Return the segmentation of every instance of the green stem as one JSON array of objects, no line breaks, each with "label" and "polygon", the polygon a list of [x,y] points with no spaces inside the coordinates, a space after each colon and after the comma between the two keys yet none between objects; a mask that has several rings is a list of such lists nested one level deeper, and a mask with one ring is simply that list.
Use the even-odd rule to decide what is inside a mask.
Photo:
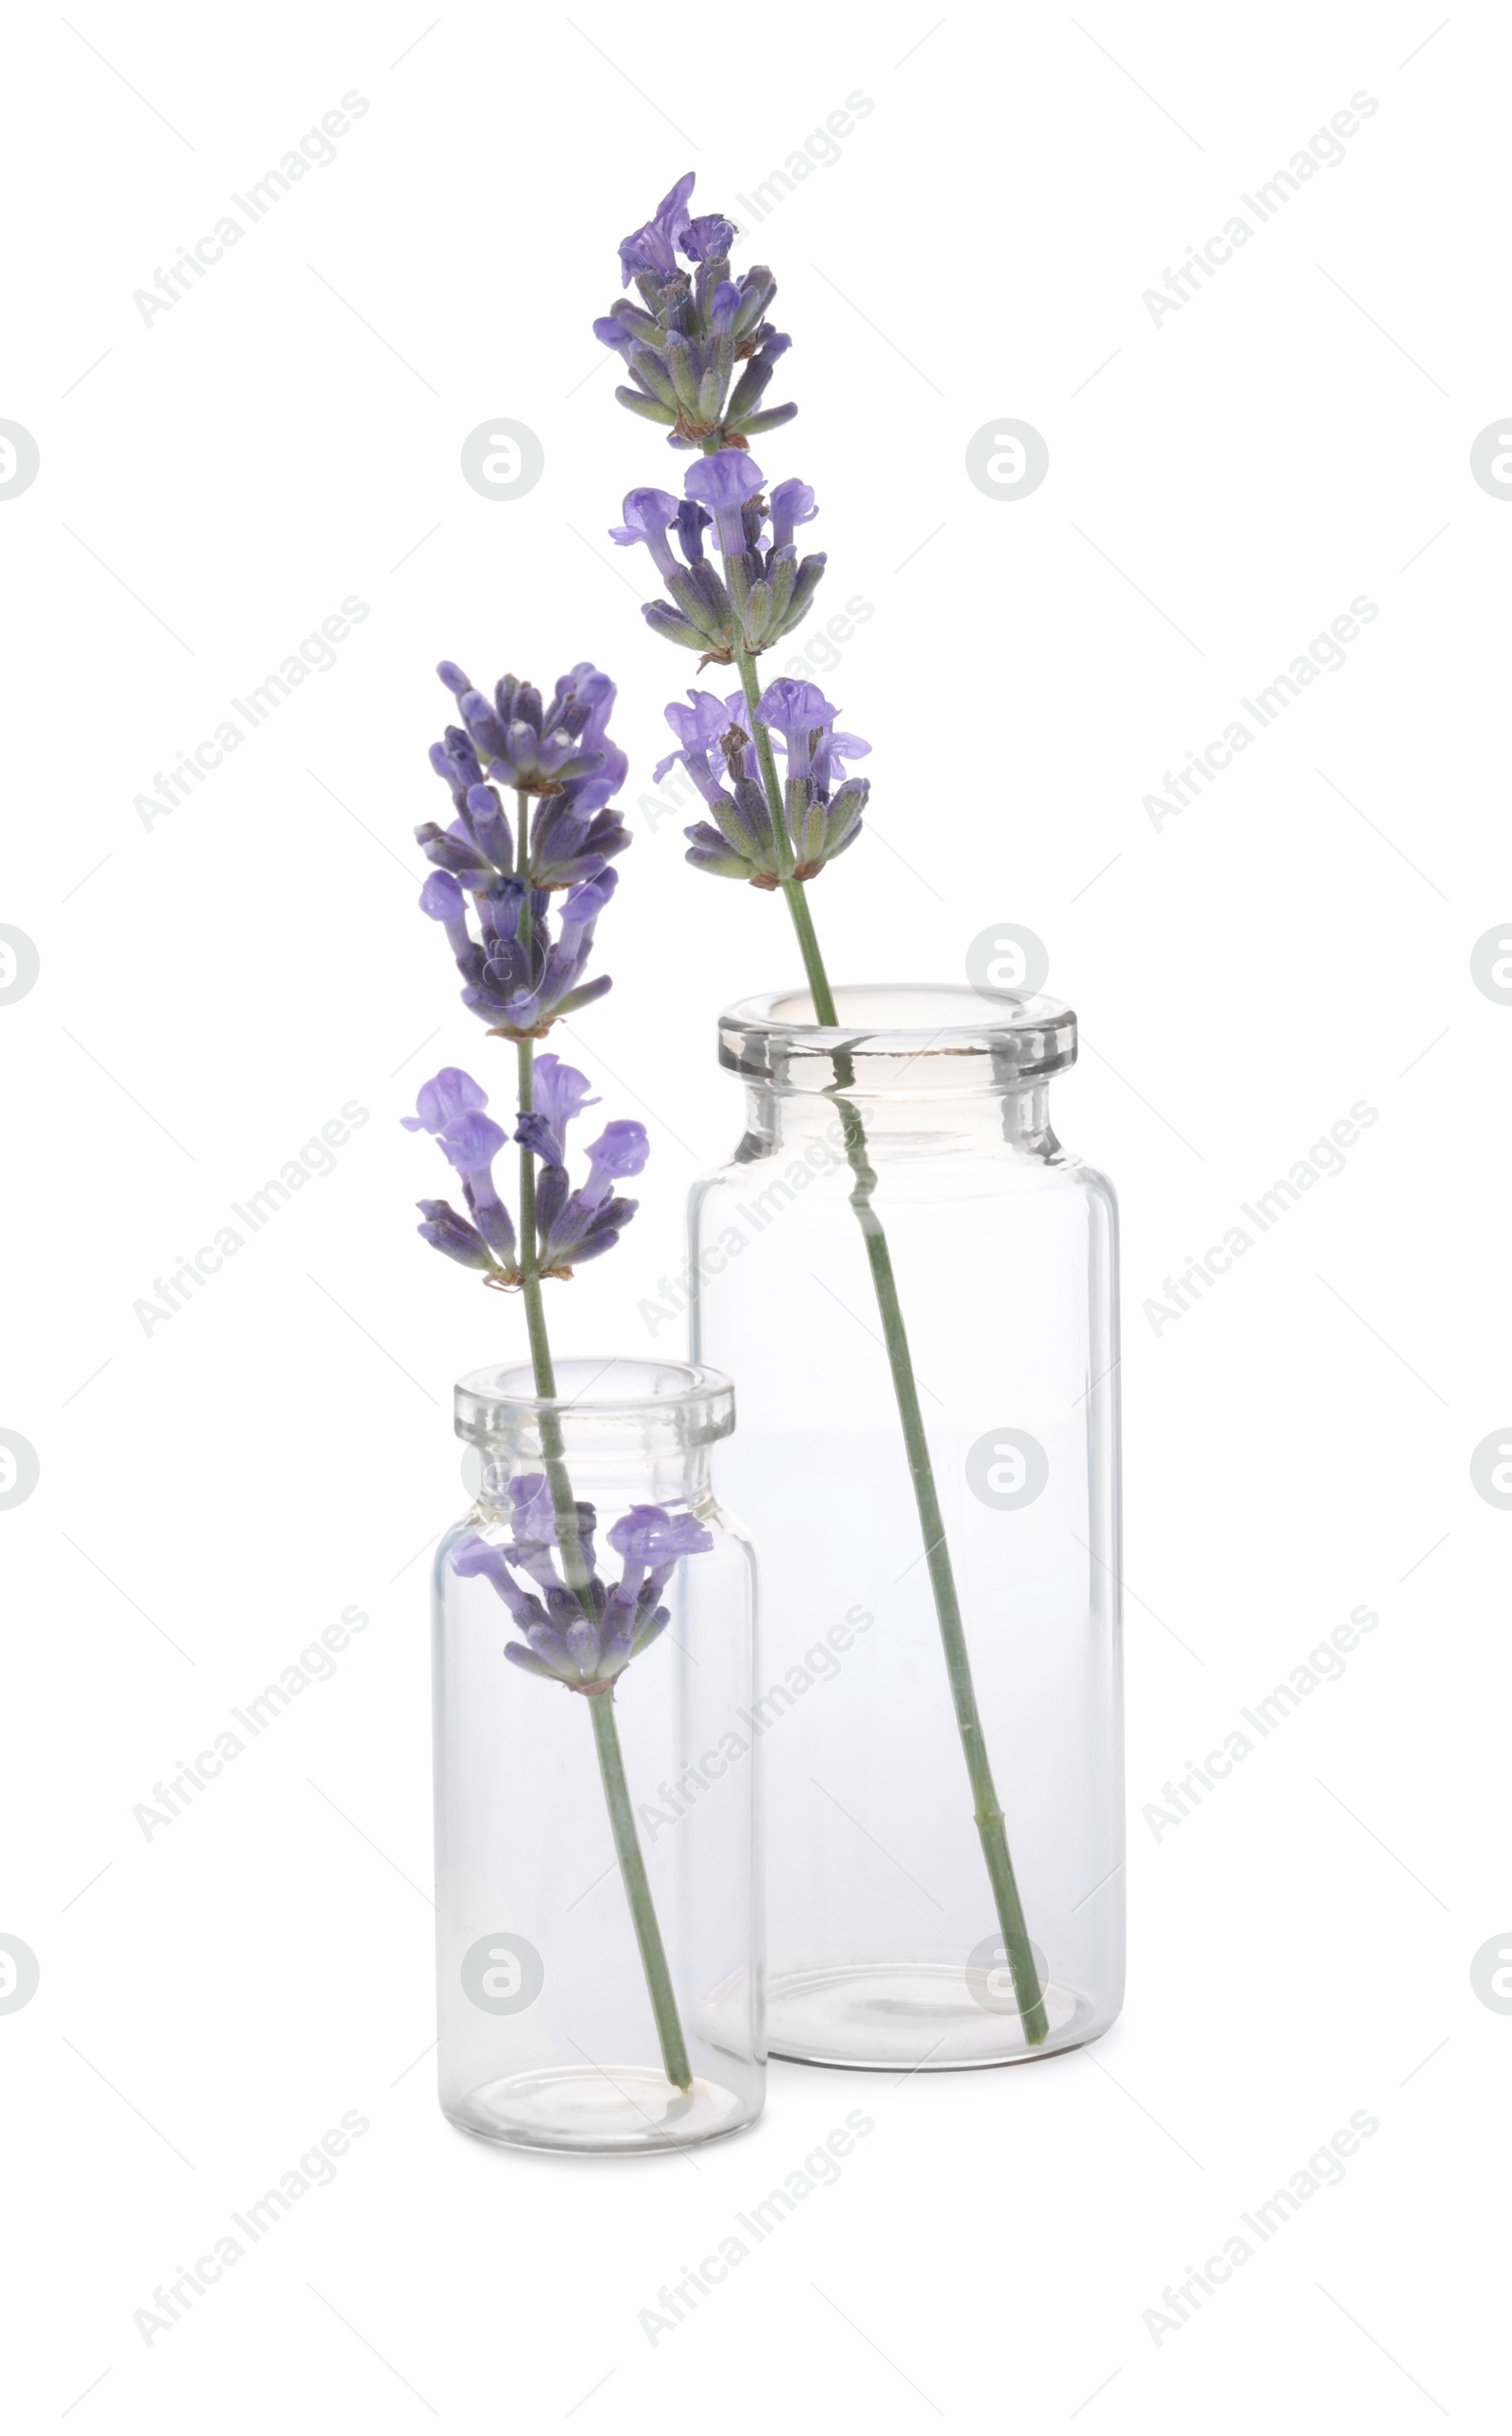
[{"label": "green stem", "polygon": [[[916,1504],[957,1727],[974,1801],[974,1814],[1027,2044],[1042,2045],[1050,2028],[981,1720],[959,1599],[889,1244],[871,1198],[877,1184],[861,1116],[851,1101],[837,1095],[848,1161],[856,1180],[849,1198],[863,1234]],[[819,1024],[836,1028],[838,1018],[804,884],[787,876],[780,882],[792,919]],[[759,695],[752,654],[738,648],[736,656],[784,865],[788,862],[785,809],[768,730],[755,715]],[[838,1051],[833,1057],[840,1092],[854,1087],[854,1068],[848,1051]]]},{"label": "green stem", "polygon": [[791,874],[792,865],[791,842],[785,812],[784,792],[776,769],[769,729],[756,715],[760,693],[753,654],[738,646],[734,656],[750,715],[754,741],[776,834],[776,849],[781,886],[793,921],[819,1023],[832,1028],[839,1021],[804,888]]},{"label": "green stem", "polygon": [[[871,1203],[877,1178],[870,1163],[861,1118],[850,1101],[837,1100],[844,1122],[846,1157],[857,1180],[849,1197],[864,1237],[915,1498],[957,1725],[974,1800],[974,1815],[1028,2044],[1038,2045],[1047,2038],[1049,2025],[982,1730],[958,1594],[886,1232]],[[842,1052],[836,1066],[849,1066],[850,1058]]]},{"label": "green stem", "polygon": [[773,822],[779,873],[785,880],[792,866],[791,844],[785,813],[784,792],[777,772],[769,730],[756,715],[760,692],[753,653],[737,645],[735,658],[749,712],[757,758]]},{"label": "green stem", "polygon": [[811,915],[805,884],[792,879],[783,882],[783,889],[799,944],[818,1023],[830,1028],[838,1027],[838,1018]]},{"label": "green stem", "polygon": [[[669,2079],[686,2093],[691,2086],[690,2064],[626,1778],[611,1688],[582,1695],[590,1710],[600,1767],[619,1867]],[[535,1388],[539,1398],[555,1401],[557,1389],[542,1296],[537,1237],[534,1157],[522,1143],[519,1166],[519,1264]],[[560,1419],[554,1411],[541,1414],[542,1451],[553,1505],[566,1582],[590,1622],[598,1622],[589,1592],[592,1573],[583,1553]],[[533,1108],[533,1040],[517,1043],[518,1104],[524,1113]],[[529,795],[518,793],[516,874],[525,876],[529,853]],[[522,937],[529,948],[530,919],[528,896],[521,917]]]},{"label": "green stem", "polygon": [[602,1782],[619,1865],[652,2006],[668,2079],[686,2093],[691,2089],[691,2071],[624,1769],[612,1689],[588,1696]]}]

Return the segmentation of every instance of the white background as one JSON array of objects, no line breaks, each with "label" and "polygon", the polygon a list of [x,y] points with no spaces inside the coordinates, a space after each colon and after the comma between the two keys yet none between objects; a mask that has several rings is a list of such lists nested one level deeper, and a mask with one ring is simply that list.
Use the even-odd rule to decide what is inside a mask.
[{"label": "white background", "polygon": [[[678,11],[266,5],[253,12],[80,4],[20,12],[8,38],[6,342],[0,411],[37,439],[39,478],[0,508],[10,840],[0,916],[37,943],[41,980],[0,1016],[7,1084],[5,1425],[37,1449],[41,1486],[0,1518],[6,1565],[3,1928],[40,1957],[38,1994],[5,2016],[8,2393],[17,2427],[757,2427],[846,2422],[1135,2428],[1469,2423],[1505,2386],[1495,2325],[1509,2020],[1471,1992],[1470,1957],[1505,1928],[1505,1515],[1473,1491],[1471,1450],[1508,1422],[1504,1086],[1512,1013],[1473,985],[1471,946],[1512,910],[1504,730],[1508,506],[1471,480],[1470,444],[1506,407],[1504,117],[1512,28],[1494,6],[1064,7]],[[906,2080],[775,2067],[760,2129],[699,2157],[617,2167],[496,2153],[448,2130],[433,2100],[424,1548],[461,1505],[448,1383],[513,1344],[519,1318],[415,1242],[410,1205],[437,1172],[396,1120],[426,1072],[484,1053],[438,935],[417,916],[412,823],[445,810],[424,757],[445,709],[433,661],[545,679],[588,656],[618,675],[635,845],[600,940],[617,985],[565,1043],[654,1141],[640,1216],[619,1253],[558,1297],[564,1349],[639,1348],[637,1304],[678,1262],[685,1180],[733,1142],[739,1108],[713,1055],[719,1004],[797,978],[780,905],[691,873],[648,776],[690,664],[641,627],[650,564],[603,539],[627,487],[681,476],[655,431],[620,411],[589,323],[618,293],[615,244],[691,164],[701,208],[733,208],[857,92],[875,106],[737,253],[775,267],[798,422],[757,453],[818,488],[829,611],[858,594],[875,610],[825,683],[875,749],[870,835],[813,893],[837,977],[954,979],[985,924],[1028,924],[1086,1027],[1057,1126],[1118,1182],[1125,1219],[1131,1975],[1126,2013],[1100,2047],[1029,2070]],[[324,1682],[148,1843],[132,1807],[350,1604],[372,1619]],[[1188,1819],[1156,1839],[1142,1808],[1362,1602],[1381,1619],[1349,1663]],[[654,2346],[637,2315],[859,2104],[876,2123],[844,2172]],[[322,2188],[148,2347],[132,2315],[349,2109],[372,2127]],[[172,1319],[145,1332],[132,1306],[350,1099],[372,1112],[339,1158]],[[1141,799],[1363,593],[1381,614],[1201,800],[1156,830]],[[1380,1122],[1195,1308],[1156,1334],[1140,1305],[1363,1098]],[[1348,2167],[1177,2331],[1155,2341],[1143,2315],[1359,2109],[1380,2123]],[[351,594],[371,615],[189,801],[148,829],[132,802]],[[173,310],[145,325],[132,296],[351,91],[369,112]],[[1141,298],[1362,91],[1380,108],[1193,299],[1156,324]],[[463,437],[502,415],[541,436],[545,477],[516,502],[483,500],[460,477]],[[967,440],[1007,415],[1045,434],[1050,477],[1017,503],[971,487]]]}]

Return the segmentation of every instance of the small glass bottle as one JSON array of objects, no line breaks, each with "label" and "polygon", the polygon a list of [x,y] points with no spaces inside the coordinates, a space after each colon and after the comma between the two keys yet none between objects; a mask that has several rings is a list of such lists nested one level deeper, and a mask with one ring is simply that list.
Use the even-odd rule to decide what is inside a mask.
[{"label": "small glass bottle", "polygon": [[[745,1131],[732,1160],[694,1188],[689,1224],[693,1351],[739,1379],[742,1425],[723,1482],[761,1557],[764,1662],[757,1703],[768,1809],[768,2031],[773,2054],[818,2063],[934,2070],[1019,2061],[1081,2044],[1106,2029],[1121,2004],[1123,1936],[1116,1205],[1106,1179],[1061,1146],[1050,1125],[1049,1083],[1075,1059],[1076,1017],[1054,1000],[907,985],[837,991],[839,1028],[820,1028],[803,992],[749,1000],[721,1018],[720,1059],[745,1084]],[[899,1331],[905,1331],[916,1412],[910,1442],[898,1385]]]},{"label": "small glass bottle", "polygon": [[710,1451],[734,1426],[734,1390],[721,1373],[668,1361],[558,1361],[556,1399],[539,1399],[527,1365],[478,1371],[456,1385],[456,1430],[480,1455],[480,1488],[473,1512],[442,1540],[435,1564],[434,1696],[440,2104],[453,2124],[489,2139],[534,2149],[634,2153],[688,2146],[742,2129],[759,2114],[764,2090],[755,1749],[736,1722],[754,1694],[754,1578],[750,1549],[713,1498]]}]

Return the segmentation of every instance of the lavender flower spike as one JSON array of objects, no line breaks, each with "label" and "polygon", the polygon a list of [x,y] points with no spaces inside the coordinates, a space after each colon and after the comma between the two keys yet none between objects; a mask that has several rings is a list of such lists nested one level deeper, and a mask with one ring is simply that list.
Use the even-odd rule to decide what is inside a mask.
[{"label": "lavender flower spike", "polygon": [[[602,1694],[665,1627],[670,1615],[660,1600],[679,1558],[712,1549],[712,1536],[692,1515],[637,1505],[607,1535],[623,1566],[619,1581],[606,1586],[594,1572],[584,1597],[571,1594],[560,1571],[558,1522],[545,1474],[528,1474],[510,1482],[513,1539],[500,1545],[475,1534],[461,1540],[451,1552],[451,1569],[465,1577],[485,1579],[507,1608],[523,1641],[505,1643],[505,1656],[524,1670],[582,1694]],[[575,1509],[579,1546],[591,1554],[595,1509],[580,1502]]]},{"label": "lavender flower spike", "polygon": [[627,409],[665,429],[670,445],[680,448],[743,448],[752,435],[789,421],[797,409],[791,404],[770,409],[760,405],[773,368],[790,342],[764,319],[776,288],[771,270],[757,265],[732,278],[729,258],[737,231],[721,213],[688,214],[693,174],[688,172],[664,198],[653,218],[623,241],[619,250],[622,279],[632,290],[593,324],[595,335],[619,356],[628,378],[616,394]]},{"label": "lavender flower spike", "polygon": [[[556,1018],[596,1000],[612,986],[608,976],[583,979],[598,917],[614,894],[617,875],[603,862],[603,851],[617,851],[630,841],[622,832],[605,842],[602,825],[618,827],[618,815],[606,811],[582,816],[559,798],[549,800],[531,843],[531,862],[544,865],[541,884],[530,888],[518,878],[494,870],[472,872],[465,882],[438,870],[422,893],[422,909],[444,926],[463,982],[462,1001],[498,1035],[516,1040],[542,1037]],[[481,937],[475,939],[468,927],[465,891],[472,894]],[[547,887],[564,889],[558,914],[552,916]],[[443,846],[454,838],[437,831]]]},{"label": "lavender flower spike", "polygon": [[510,789],[547,795],[601,769],[611,750],[603,728],[616,693],[611,681],[589,663],[582,663],[559,682],[548,705],[534,685],[507,674],[495,687],[493,699],[467,685],[463,672],[452,663],[442,662],[438,672],[456,697],[464,727],[458,738],[468,745],[480,767],[464,770],[454,739],[460,732],[448,730],[446,751],[468,785],[489,773]]},{"label": "lavender flower spike", "polygon": [[687,704],[670,704],[665,715],[683,746],[656,766],[658,782],[676,761],[686,767],[712,816],[686,828],[687,861],[700,869],[771,891],[788,879],[809,880],[857,838],[869,791],[867,781],[845,778],[843,761],[870,751],[865,740],[834,731],[835,708],[812,683],[784,678],[774,681],[758,699],[755,716],[787,757],[788,774],[781,792],[785,838],[774,824],[765,787],[754,775],[749,750],[752,717],[740,693],[721,702],[714,695],[691,691]]},{"label": "lavender flower spike", "polygon": [[454,663],[443,662],[439,671],[458,701],[467,726],[449,725],[430,750],[430,763],[448,787],[456,816],[448,829],[426,822],[414,834],[439,873],[422,896],[422,911],[445,925],[454,955],[470,985],[480,980],[479,952],[467,929],[466,894],[478,899],[496,895],[516,874],[514,833],[498,793],[498,784],[539,799],[529,822],[528,879],[536,890],[565,889],[596,878],[630,842],[619,813],[609,807],[628,773],[627,757],[607,733],[617,689],[605,674],[584,661],[560,679],[548,704],[534,687],[508,675],[496,687],[492,703]]},{"label": "lavender flower spike", "polygon": [[[617,542],[648,541],[670,599],[642,604],[647,622],[666,638],[701,652],[704,660],[728,665],[743,651],[755,656],[794,629],[806,616],[825,569],[825,554],[818,551],[798,559],[791,533],[817,513],[812,489],[793,478],[776,486],[769,511],[761,498],[762,472],[743,447],[731,446],[702,459],[684,478],[687,496],[675,513],[675,535],[684,564],[674,555],[668,522],[669,494],[638,491],[626,496],[626,525],[612,530]],[[704,531],[715,525],[721,565],[716,566],[704,550]]]},{"label": "lavender flower spike", "polygon": [[[467,727],[448,726],[443,742],[431,746],[431,766],[444,780],[458,815],[447,829],[429,820],[415,834],[435,868],[421,892],[421,912],[443,927],[462,978],[462,1001],[506,1040],[538,1040],[557,1018],[605,995],[610,977],[583,980],[597,921],[615,890],[609,861],[632,842],[611,799],[626,778],[628,761],[609,734],[615,683],[587,659],[559,679],[549,703],[528,682],[502,676],[490,702],[453,660],[443,660],[440,674],[460,704]],[[520,817],[525,848],[519,857],[495,778],[536,800]],[[683,510],[667,492],[645,492],[644,499],[666,499],[669,525]],[[560,892],[560,910],[550,911],[551,892]]]}]

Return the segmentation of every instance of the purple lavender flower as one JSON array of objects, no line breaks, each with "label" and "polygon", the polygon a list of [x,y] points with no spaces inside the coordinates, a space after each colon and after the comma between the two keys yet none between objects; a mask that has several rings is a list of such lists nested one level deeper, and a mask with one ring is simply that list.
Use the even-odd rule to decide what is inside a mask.
[{"label": "purple lavender flower", "polygon": [[547,946],[541,983],[537,993],[540,1025],[544,1031],[558,1016],[568,1014],[602,995],[612,985],[607,974],[584,983],[581,978],[592,948],[597,920],[612,897],[618,879],[611,868],[567,892],[558,916],[558,939]]},{"label": "purple lavender flower", "polygon": [[524,1127],[533,1116],[534,1123],[529,1146],[550,1164],[565,1166],[565,1130],[585,1105],[597,1105],[585,1075],[548,1052],[538,1056],[533,1063],[534,1110],[521,1116],[514,1139],[525,1141]]},{"label": "purple lavender flower", "polygon": [[712,518],[697,501],[686,498],[677,511],[677,524],[679,545],[689,568],[696,569],[704,558],[703,534],[712,525]]},{"label": "purple lavender flower", "polygon": [[537,1202],[542,1275],[566,1279],[582,1264],[613,1249],[639,1206],[634,1199],[615,1197],[592,1203],[586,1193],[565,1192],[565,1180],[562,1171],[547,1168],[542,1171]]},{"label": "purple lavender flower", "polygon": [[756,716],[782,741],[787,756],[789,779],[811,776],[826,790],[845,778],[844,762],[866,757],[872,749],[866,739],[834,729],[837,709],[826,701],[820,688],[808,683],[780,680],[768,687],[757,703]]},{"label": "purple lavender flower", "polygon": [[536,1106],[519,1115],[514,1139],[541,1161],[535,1195],[539,1259],[542,1275],[569,1276],[576,1266],[611,1249],[639,1205],[615,1194],[614,1184],[641,1173],[650,1152],[644,1126],[633,1120],[612,1121],[587,1151],[588,1174],[583,1185],[573,1190],[566,1170],[565,1129],[588,1102],[586,1077],[548,1054],[536,1063]]},{"label": "purple lavender flower", "polygon": [[459,880],[450,872],[436,870],[423,887],[419,900],[420,909],[430,918],[443,924],[455,959],[464,957],[471,944],[466,916],[466,898]]},{"label": "purple lavender flower", "polygon": [[713,802],[721,790],[721,777],[716,774],[715,757],[720,740],[743,706],[743,697],[736,695],[723,699],[707,691],[688,689],[688,706],[676,703],[666,705],[665,718],[680,740],[679,747],[657,763],[652,774],[653,783],[660,784],[673,765],[682,764],[706,801]]},{"label": "purple lavender flower", "polygon": [[713,1544],[709,1532],[689,1513],[669,1514],[667,1509],[651,1504],[633,1506],[607,1533],[608,1543],[622,1559],[627,1579],[632,1572],[658,1574],[664,1581],[680,1557],[707,1551]]},{"label": "purple lavender flower", "polygon": [[781,678],[769,687],[757,701],[756,718],[785,743],[787,765],[783,808],[793,852],[793,879],[809,880],[856,840],[869,794],[869,781],[843,778],[842,754],[857,757],[871,750],[862,739],[833,734],[835,708],[811,683]]},{"label": "purple lavender flower", "polygon": [[486,1283],[501,1286],[518,1283],[516,1234],[511,1217],[495,1186],[491,1166],[508,1139],[503,1128],[483,1113],[488,1094],[462,1069],[445,1068],[419,1089],[416,1116],[399,1120],[408,1130],[428,1132],[460,1175],[468,1214],[464,1217],[444,1201],[421,1201],[423,1223],[418,1230],[426,1242],[461,1263],[484,1271]]},{"label": "purple lavender flower", "polygon": [[508,1140],[505,1130],[473,1105],[455,1116],[437,1136],[439,1145],[461,1177],[463,1195],[477,1229],[505,1273],[515,1270],[516,1238],[512,1219],[495,1186],[491,1166]]},{"label": "purple lavender flower", "polygon": [[638,1174],[646,1165],[649,1155],[649,1139],[643,1125],[637,1120],[611,1120],[596,1141],[588,1146],[589,1175],[582,1195],[589,1206],[600,1207],[609,1195],[612,1182]]},{"label": "purple lavender flower", "polygon": [[670,1611],[659,1602],[679,1560],[713,1548],[712,1535],[690,1514],[652,1505],[634,1505],[607,1534],[622,1567],[619,1580],[607,1585],[599,1575],[593,1555],[594,1508],[579,1502],[573,1528],[590,1577],[581,1594],[568,1589],[560,1553],[560,1527],[545,1474],[528,1474],[510,1482],[512,1539],[502,1543],[472,1533],[451,1551],[451,1569],[465,1577],[486,1579],[507,1608],[523,1640],[505,1644],[505,1655],[523,1670],[584,1694],[603,1693],[667,1627]]},{"label": "purple lavender flower", "polygon": [[443,1133],[448,1125],[468,1111],[486,1108],[489,1094],[463,1070],[448,1066],[421,1087],[417,1099],[417,1114],[399,1120],[406,1130],[426,1132],[436,1137]]},{"label": "purple lavender flower", "polygon": [[726,557],[742,557],[746,547],[743,517],[744,505],[761,491],[765,477],[748,452],[731,449],[701,459],[685,476],[685,493],[710,512],[717,526],[721,548]]},{"label": "purple lavender flower", "polygon": [[[448,724],[443,740],[430,746],[430,765],[448,786],[457,818],[451,834],[469,869],[480,865],[508,869],[513,862],[513,830],[495,788],[484,786],[482,766],[471,738],[463,728]],[[456,855],[443,862],[454,874],[463,866]]]},{"label": "purple lavender flower", "polygon": [[815,684],[785,677],[769,685],[757,702],[756,716],[786,743],[789,778],[807,778],[810,772],[813,747],[838,713]]},{"label": "purple lavender flower", "polygon": [[676,249],[688,228],[687,201],[695,183],[695,172],[686,173],[664,198],[652,220],[622,241],[619,250],[621,275],[626,284],[642,275],[669,280],[677,273]]},{"label": "purple lavender flower", "polygon": [[771,496],[771,508],[773,546],[779,549],[791,545],[794,528],[812,520],[818,512],[815,495],[810,487],[796,478],[789,478],[775,485]]},{"label": "purple lavender flower", "polygon": [[668,492],[653,488],[638,488],[628,493],[623,503],[624,525],[610,529],[610,535],[620,547],[645,543],[664,581],[670,581],[678,570],[667,539],[668,528],[677,521],[681,503]]},{"label": "purple lavender flower", "polygon": [[464,1265],[487,1272],[495,1270],[494,1257],[479,1232],[444,1201],[423,1199],[416,1204],[423,1213],[423,1222],[416,1231],[430,1244]]},{"label": "purple lavender flower", "polygon": [[857,735],[828,727],[813,748],[812,769],[815,779],[823,786],[838,785],[846,776],[844,762],[866,757],[872,751],[869,742]]},{"label": "purple lavender flower", "polygon": [[623,296],[593,324],[595,335],[619,356],[629,380],[616,394],[630,410],[666,428],[670,445],[691,449],[713,440],[721,449],[743,447],[752,435],[789,421],[797,408],[760,406],[774,365],[790,342],[764,320],[776,287],[770,270],[756,266],[731,279],[729,258],[736,233],[733,223],[718,212],[690,217],[687,206],[694,181],[689,172],[666,195],[652,218],[621,242],[621,277],[641,301]]},{"label": "purple lavender flower", "polygon": [[472,1102],[461,1108],[439,1132],[437,1139],[445,1156],[464,1180],[476,1173],[485,1172],[508,1140],[505,1130]]},{"label": "purple lavender flower", "polygon": [[684,765],[709,809],[712,820],[699,823],[685,832],[692,843],[687,860],[714,874],[745,879],[766,888],[774,887],[781,874],[777,843],[765,792],[753,773],[748,751],[750,714],[741,692],[724,698],[690,689],[687,705],[670,704],[665,714],[681,741],[681,749],[666,757],[652,774],[658,784],[674,764]]},{"label": "purple lavender flower", "polygon": [[[510,1482],[508,1490],[512,1510],[512,1521],[516,1540],[549,1543],[555,1536],[554,1509],[550,1482],[545,1473],[520,1475]],[[591,1539],[596,1511],[590,1505],[581,1504],[576,1508],[580,1536],[585,1531]]]},{"label": "purple lavender flower", "polygon": [[686,256],[694,263],[727,261],[735,239],[736,232],[733,223],[721,215],[711,214],[694,218],[686,222],[679,242]]}]

